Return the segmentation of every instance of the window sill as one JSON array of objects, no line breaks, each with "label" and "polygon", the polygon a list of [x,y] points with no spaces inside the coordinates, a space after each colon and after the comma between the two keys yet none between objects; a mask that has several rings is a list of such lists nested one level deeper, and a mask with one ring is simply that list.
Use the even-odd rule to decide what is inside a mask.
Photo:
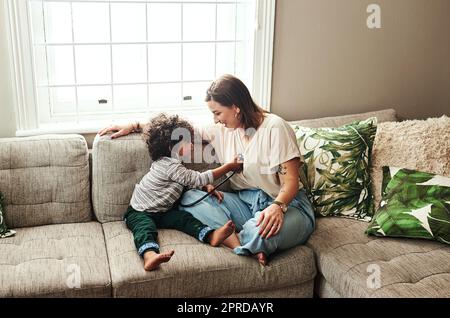
[{"label": "window sill", "polygon": [[81,134],[96,133],[102,128],[108,126],[108,123],[102,124],[98,122],[96,123],[83,124],[69,123],[63,123],[43,125],[39,128],[35,129],[19,130],[16,131],[16,137],[25,137],[38,135],[53,134]]},{"label": "window sill", "polygon": [[[102,129],[112,124],[123,124],[133,122],[133,120],[138,120],[141,122],[145,122],[148,118],[137,118],[130,116],[129,120],[122,119],[118,119],[106,121],[93,121],[82,123],[67,122],[41,125],[41,127],[35,129],[17,130],[15,135],[18,137],[24,137],[48,134],[89,134],[96,133]],[[202,126],[212,124],[214,124],[212,115],[206,110],[201,113],[191,113],[181,114],[179,115],[188,120],[195,126]]]}]

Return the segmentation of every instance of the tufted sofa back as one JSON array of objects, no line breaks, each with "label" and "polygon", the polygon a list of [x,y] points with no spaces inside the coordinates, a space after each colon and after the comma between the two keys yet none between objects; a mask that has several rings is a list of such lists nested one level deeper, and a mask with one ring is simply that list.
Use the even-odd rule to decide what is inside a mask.
[{"label": "tufted sofa back", "polygon": [[292,125],[296,125],[313,128],[328,127],[338,127],[342,125],[348,124],[354,121],[364,120],[372,117],[376,117],[378,123],[387,122],[394,122],[398,120],[395,109],[385,109],[383,110],[375,111],[363,113],[338,116],[331,117],[327,117],[312,119],[308,119],[292,121],[290,122]]},{"label": "tufted sofa back", "polygon": [[145,144],[139,134],[133,134],[116,139],[111,140],[110,135],[101,136],[97,135],[93,142],[92,157],[92,193],[93,209],[98,221],[102,223],[122,220],[124,214],[130,201],[134,186],[148,171],[151,164],[151,160]]},{"label": "tufted sofa back", "polygon": [[6,221],[9,227],[13,228],[65,223],[86,222],[92,220],[90,197],[88,148],[85,139],[79,135],[44,135],[35,137],[19,138],[0,138],[0,190],[5,198]]}]

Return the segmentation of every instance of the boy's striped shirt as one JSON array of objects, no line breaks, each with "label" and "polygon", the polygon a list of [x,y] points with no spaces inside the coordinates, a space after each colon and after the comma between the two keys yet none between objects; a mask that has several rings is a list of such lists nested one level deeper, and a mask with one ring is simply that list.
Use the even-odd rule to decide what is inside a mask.
[{"label": "boy's striped shirt", "polygon": [[188,169],[184,167],[179,159],[167,157],[163,157],[153,162],[149,172],[141,179],[140,183],[135,185],[130,204],[135,210],[150,212],[164,212],[170,209],[182,194],[185,186],[192,187],[200,187],[214,182],[212,170],[208,170],[204,172],[200,172]]}]

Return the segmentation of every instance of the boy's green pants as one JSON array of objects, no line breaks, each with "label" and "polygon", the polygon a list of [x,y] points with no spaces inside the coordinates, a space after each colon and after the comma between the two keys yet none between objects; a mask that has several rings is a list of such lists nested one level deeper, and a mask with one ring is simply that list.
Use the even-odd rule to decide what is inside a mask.
[{"label": "boy's green pants", "polygon": [[214,229],[211,228],[201,222],[188,212],[175,210],[172,209],[165,212],[155,213],[136,211],[130,205],[125,214],[124,219],[128,228],[132,231],[134,238],[134,242],[140,256],[142,256],[148,250],[152,250],[159,253],[159,246],[156,241],[158,233],[156,228],[175,229],[181,231],[194,237],[203,242],[207,242],[208,236]]}]

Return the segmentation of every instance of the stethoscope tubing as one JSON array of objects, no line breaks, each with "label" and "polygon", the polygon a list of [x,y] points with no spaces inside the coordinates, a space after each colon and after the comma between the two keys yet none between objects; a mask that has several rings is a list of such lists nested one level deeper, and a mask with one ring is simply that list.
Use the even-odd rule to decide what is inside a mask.
[{"label": "stethoscope tubing", "polygon": [[[211,194],[219,187],[224,183],[230,179],[235,173],[235,171],[233,171],[231,175],[227,177],[216,186],[210,191],[208,192],[200,198],[193,202],[188,204],[184,204],[180,203],[179,205],[182,207],[189,207],[193,206],[197,204],[203,200]],[[195,189],[191,189],[186,191],[187,192]]]}]

